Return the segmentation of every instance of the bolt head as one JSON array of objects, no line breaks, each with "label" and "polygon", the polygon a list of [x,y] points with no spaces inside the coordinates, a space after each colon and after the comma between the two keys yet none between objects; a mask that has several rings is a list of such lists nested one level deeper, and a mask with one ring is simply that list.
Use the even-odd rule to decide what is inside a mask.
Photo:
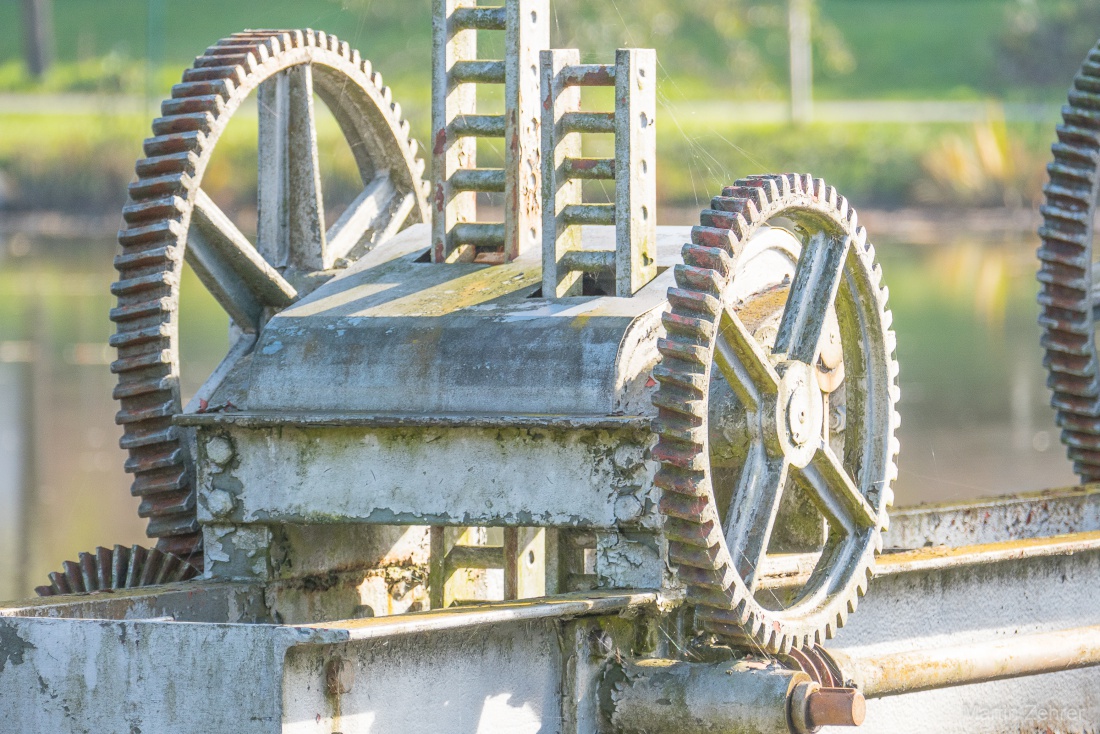
[{"label": "bolt head", "polygon": [[233,496],[224,490],[214,489],[205,494],[205,505],[211,516],[218,519],[228,517],[232,512],[236,503]]},{"label": "bolt head", "polygon": [[205,448],[207,458],[214,463],[220,466],[226,465],[234,456],[234,451],[229,439],[221,436],[214,436],[206,441]]},{"label": "bolt head", "polygon": [[329,661],[326,666],[325,674],[326,690],[330,696],[335,696],[350,693],[354,685],[356,674],[356,669],[353,662],[342,658],[338,658]]}]

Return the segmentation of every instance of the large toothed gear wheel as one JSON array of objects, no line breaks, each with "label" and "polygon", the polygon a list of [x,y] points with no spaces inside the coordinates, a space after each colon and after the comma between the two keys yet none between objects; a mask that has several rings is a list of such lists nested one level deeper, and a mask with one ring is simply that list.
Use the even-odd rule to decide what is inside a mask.
[{"label": "large toothed gear wheel", "polygon": [[1039,282],[1040,323],[1053,405],[1068,454],[1082,482],[1100,482],[1100,357],[1097,350],[1098,265],[1097,228],[1097,199],[1100,194],[1100,44],[1089,55],[1074,80],[1053,149],[1054,161],[1048,165],[1049,181],[1044,189],[1046,200],[1042,210]]},{"label": "large toothed gear wheel", "polygon": [[[887,294],[873,250],[847,201],[820,180],[798,175],[770,175],[741,180],[715,198],[685,247],[664,321],[668,337],[658,342],[662,359],[654,374],[661,384],[655,395],[658,473],[669,553],[703,628],[740,647],[779,653],[821,642],[843,625],[871,578],[896,479],[898,372]],[[754,249],[749,240],[770,226],[788,226],[802,243],[793,275],[749,301],[739,294],[743,258]],[[780,592],[761,583],[765,570],[780,552],[807,565],[803,582]],[[816,547],[791,554],[789,525],[806,527],[805,514],[818,517]],[[725,446],[740,447],[740,458],[731,469]]]},{"label": "large toothed gear wheel", "polygon": [[[346,44],[319,31],[245,31],[207,48],[162,105],[163,116],[153,121],[153,137],[146,140],[124,215],[126,226],[118,235],[123,250],[114,263],[121,276],[111,289],[119,301],[111,316],[118,328],[110,343],[119,350],[111,369],[120,377],[114,396],[122,402],[117,421],[125,427],[121,445],[131,454],[125,468],[134,475],[133,494],[141,497],[140,516],[149,519],[148,535],[159,538],[157,547],[201,566],[201,549],[188,436],[171,422],[181,411],[177,333],[180,274],[185,259],[228,313],[237,336],[227,358],[195,396],[195,410],[218,409],[210,401],[228,374],[246,361],[264,322],[345,265],[407,226],[427,218],[425,170],[399,109],[378,74]],[[226,125],[248,96],[256,90],[259,119],[258,237],[255,246],[201,189],[204,173]],[[350,147],[366,188],[326,233],[318,162],[314,94],[330,108]]]}]

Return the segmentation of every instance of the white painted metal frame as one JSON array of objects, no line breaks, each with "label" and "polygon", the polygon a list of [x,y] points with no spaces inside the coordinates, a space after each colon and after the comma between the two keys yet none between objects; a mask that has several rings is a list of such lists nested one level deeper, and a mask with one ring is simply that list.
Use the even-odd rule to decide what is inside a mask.
[{"label": "white painted metal frame", "polygon": [[[549,50],[541,54],[543,105],[543,294],[550,299],[582,294],[582,273],[613,271],[616,297],[630,297],[656,276],[656,53],[650,49],[619,49],[614,65],[580,65],[578,50]],[[615,86],[615,113],[581,112],[580,86]],[[584,225],[615,225],[617,248],[613,251],[582,250],[579,228]],[[613,133],[615,137],[615,159],[583,158],[581,133]],[[614,204],[588,204],[583,202],[582,180],[615,180]]]},{"label": "white painted metal frame", "polygon": [[[538,52],[549,44],[549,0],[506,0],[502,7],[478,7],[476,0],[435,0],[433,23],[433,217],[432,252],[433,262],[478,261],[495,263],[513,261],[523,249],[536,246],[541,212]],[[504,115],[477,114],[477,84],[504,84]],[[503,169],[477,168],[477,138],[501,138],[504,145]],[[505,59],[501,60],[478,60],[478,31],[505,31]],[[477,193],[504,193],[504,223],[491,223],[478,220]]]}]

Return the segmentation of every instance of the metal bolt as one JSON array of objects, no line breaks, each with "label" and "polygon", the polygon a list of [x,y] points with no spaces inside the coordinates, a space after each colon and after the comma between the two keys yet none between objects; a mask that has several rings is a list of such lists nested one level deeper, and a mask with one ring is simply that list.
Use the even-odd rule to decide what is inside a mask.
[{"label": "metal bolt", "polygon": [[211,461],[220,466],[227,464],[234,457],[234,451],[231,443],[227,438],[220,436],[213,436],[206,443],[206,455]]},{"label": "metal bolt", "polygon": [[809,398],[809,391],[804,384],[799,384],[792,392],[787,407],[787,416],[788,428],[792,442],[798,445],[804,444],[807,439],[808,427],[808,413],[806,405]]},{"label": "metal bolt", "polygon": [[834,434],[844,431],[846,427],[846,407],[842,405],[831,407],[829,415],[829,431]]},{"label": "metal bolt", "polygon": [[824,726],[859,726],[863,723],[866,713],[866,702],[862,693],[856,688],[838,688],[820,687],[817,683],[807,682],[797,685],[790,700],[791,719],[798,734],[806,734]]},{"label": "metal bolt", "polygon": [[356,671],[353,662],[340,658],[336,658],[327,663],[325,671],[325,678],[326,690],[329,695],[333,696],[350,693],[354,684]]},{"label": "metal bolt", "polygon": [[234,509],[235,503],[234,497],[226,491],[218,489],[214,489],[205,494],[205,506],[213,518],[224,518],[230,515]]}]

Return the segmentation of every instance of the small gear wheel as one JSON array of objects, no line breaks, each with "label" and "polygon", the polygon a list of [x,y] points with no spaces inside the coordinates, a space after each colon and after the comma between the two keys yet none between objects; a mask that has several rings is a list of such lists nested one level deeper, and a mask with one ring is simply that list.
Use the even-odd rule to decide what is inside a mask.
[{"label": "small gear wheel", "polygon": [[1100,194],[1100,44],[1092,50],[1074,79],[1052,149],[1054,160],[1048,166],[1049,180],[1044,189],[1045,202],[1041,209],[1043,221],[1038,233],[1043,241],[1038,251],[1041,266],[1038,272],[1041,338],[1052,403],[1070,461],[1082,482],[1100,482],[1100,357],[1097,350],[1098,265],[1097,228],[1097,199]]},{"label": "small gear wheel", "polygon": [[[159,538],[158,547],[202,567],[200,530],[197,522],[190,436],[172,422],[181,411],[178,332],[180,281],[184,258],[230,317],[233,343],[225,360],[198,391],[188,408],[198,411],[214,408],[213,398],[235,369],[245,369],[263,323],[351,262],[408,226],[428,218],[424,166],[400,109],[369,62],[337,38],[312,30],[240,32],[209,47],[173,90],[143,147],[146,157],[138,162],[118,239],[122,250],[114,262],[120,279],[111,287],[119,302],[109,315],[118,327],[110,342],[119,352],[110,369],[119,376],[114,395],[122,404],[115,420],[125,428],[120,445],[130,453],[125,468],[134,475],[132,493],[141,498],[139,515],[149,520],[147,535]],[[229,121],[255,90],[258,110],[258,203],[256,243],[251,242],[201,188],[208,163]],[[364,190],[327,230],[318,160],[314,94],[330,109],[349,146],[363,182]]]},{"label": "small gear wheel", "polygon": [[[835,634],[866,590],[882,540],[896,475],[898,368],[886,290],[874,252],[847,201],[819,179],[798,175],[768,175],[741,180],[714,199],[685,248],[663,321],[668,335],[658,343],[661,360],[654,373],[661,386],[655,393],[658,473],[669,553],[702,627],[734,644],[776,654],[819,643]],[[737,296],[738,263],[750,239],[778,223],[790,227],[802,244],[793,276],[769,293],[779,301],[772,326]],[[779,594],[762,586],[764,570],[777,550],[788,554],[786,524],[809,511],[819,518],[820,539],[798,588]],[[733,471],[719,455],[715,426],[741,433],[742,455]],[[843,436],[830,438],[830,401],[842,396]]]},{"label": "small gear wheel", "polygon": [[41,597],[70,594],[136,588],[189,580],[199,575],[199,569],[173,555],[135,545],[129,548],[117,545],[112,549],[99,547],[92,553],[80,553],[77,562],[67,561],[63,563],[63,571],[49,574],[50,585],[36,587],[36,593]]}]

